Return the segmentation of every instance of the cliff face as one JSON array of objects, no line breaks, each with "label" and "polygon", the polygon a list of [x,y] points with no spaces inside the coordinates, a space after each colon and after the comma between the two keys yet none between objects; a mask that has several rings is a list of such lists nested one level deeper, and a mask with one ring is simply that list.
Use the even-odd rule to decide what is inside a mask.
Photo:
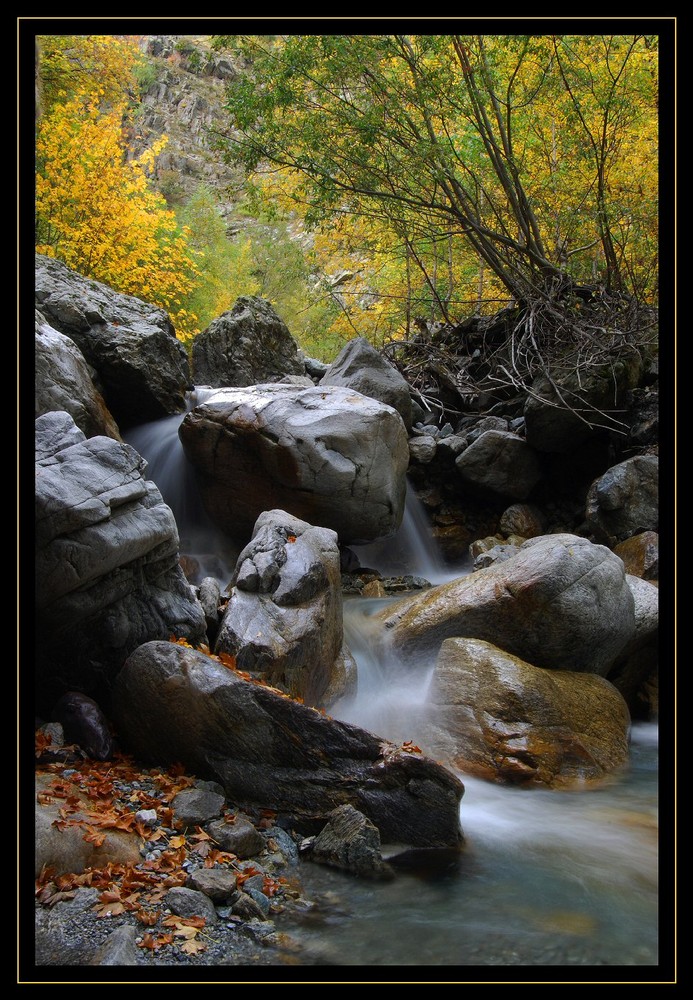
[{"label": "cliff face", "polygon": [[134,153],[139,153],[163,135],[168,136],[168,144],[158,158],[156,168],[156,184],[172,206],[185,204],[201,183],[216,192],[222,214],[231,227],[235,194],[240,182],[240,175],[235,169],[224,164],[219,154],[213,151],[213,132],[227,129],[223,108],[225,87],[237,77],[239,70],[227,55],[212,51],[209,36],[142,36],[140,46],[150,61],[150,82],[143,94],[137,124],[137,134],[133,141]]}]

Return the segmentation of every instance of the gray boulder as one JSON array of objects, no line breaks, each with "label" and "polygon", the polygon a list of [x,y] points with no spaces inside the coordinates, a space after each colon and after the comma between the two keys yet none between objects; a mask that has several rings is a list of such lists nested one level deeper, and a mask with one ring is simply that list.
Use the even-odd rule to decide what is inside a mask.
[{"label": "gray boulder", "polygon": [[316,707],[329,707],[324,695],[330,690],[334,702],[352,690],[354,681],[342,690],[334,675],[343,647],[343,616],[339,549],[336,534],[328,528],[316,528],[281,510],[264,512],[257,520],[251,541],[240,553],[231,582],[233,586],[220,627],[215,650],[235,657],[238,668],[258,674],[263,680]]},{"label": "gray boulder", "polygon": [[442,643],[427,698],[429,725],[425,739],[427,751],[452,766],[485,779],[503,783],[556,787],[599,778],[627,762],[630,718],[625,701],[609,681],[593,674],[538,668],[479,639],[451,638]]},{"label": "gray boulder", "polygon": [[592,483],[587,495],[585,516],[588,524],[598,540],[611,546],[632,536],[647,531],[657,531],[659,523],[659,503],[658,458],[654,455],[643,455],[631,458],[609,469]]},{"label": "gray boulder", "polygon": [[327,823],[314,840],[310,855],[312,861],[348,871],[363,877],[393,877],[394,873],[390,866],[382,859],[380,836],[377,827],[365,816],[348,803],[337,808],[329,815]]},{"label": "gray boulder", "polygon": [[328,386],[303,389],[275,383],[250,387],[221,389],[184,416],[179,432],[185,453],[197,471],[202,499],[210,518],[228,535],[247,542],[258,516],[267,509],[282,509],[314,525],[334,529],[343,544],[365,542],[395,533],[403,518],[409,456],[406,431],[398,413],[394,409],[346,388]]},{"label": "gray boulder", "polygon": [[484,639],[538,667],[606,674],[619,653],[635,632],[634,603],[621,560],[606,548],[572,534],[543,535],[524,542],[516,555],[477,572],[400,601],[379,613],[377,618],[385,628],[389,647],[408,662],[424,662],[449,637],[462,637]]},{"label": "gray boulder", "polygon": [[330,385],[348,388],[393,407],[399,412],[409,432],[412,425],[412,406],[409,385],[396,368],[391,364],[363,337],[356,337],[347,343],[335,360],[329,367],[321,380],[320,385]]},{"label": "gray boulder", "polygon": [[194,642],[203,642],[205,635],[204,615],[178,565],[178,533],[172,513],[164,503],[156,486],[143,478],[144,460],[129,446],[106,437],[85,438],[67,413],[47,413],[36,420],[36,657],[37,691],[46,712],[66,690],[80,691],[95,699],[107,711],[109,684],[131,651],[149,639],[184,635]]},{"label": "gray boulder", "polygon": [[234,820],[231,824],[225,820],[217,820],[210,823],[207,828],[210,835],[220,850],[233,854],[240,859],[247,859],[253,857],[263,851],[266,846],[264,838],[247,817],[238,813],[234,816]]},{"label": "gray boulder", "polygon": [[207,328],[194,339],[192,350],[192,368],[195,384],[205,384],[213,387],[234,386],[250,386],[258,383],[279,381],[284,375],[305,376],[305,367],[298,345],[284,323],[267,300],[251,296],[243,296],[237,299],[232,309],[213,320]]},{"label": "gray boulder", "polygon": [[36,254],[35,287],[36,305],[52,328],[66,335],[76,343],[87,362],[97,372],[99,386],[109,410],[122,431],[132,426],[185,410],[185,392],[192,388],[187,355],[165,311],[134,297],[117,293],[104,284],[88,279],[72,271],[59,261]]},{"label": "gray boulder", "polygon": [[67,411],[87,438],[101,434],[121,441],[119,430],[100,393],[95,386],[88,366],[81,352],[73,340],[53,329],[37,310],[36,315],[35,350],[35,417],[53,411]]},{"label": "gray boulder", "polygon": [[511,432],[498,430],[489,430],[484,432],[455,459],[455,465],[464,483],[478,490],[498,496],[522,500],[527,498],[541,477],[541,465],[538,455],[520,438]]},{"label": "gray boulder", "polygon": [[602,363],[580,364],[578,359],[567,358],[563,366],[563,373],[554,375],[553,380],[547,375],[540,375],[534,380],[524,408],[526,442],[539,452],[569,452],[596,435],[603,434],[605,428],[623,429],[623,413],[629,392],[637,385],[642,366],[639,354],[634,348],[631,354],[624,349],[619,356]]},{"label": "gray boulder", "polygon": [[222,784],[228,797],[242,806],[255,804],[282,813],[300,833],[317,833],[335,807],[351,803],[377,826],[383,843],[396,841],[422,847],[460,847],[459,802],[464,789],[459,779],[435,762],[420,755],[408,753],[370,733],[328,717],[261,684],[253,683],[201,652],[170,642],[149,642],[133,652],[114,683],[114,712],[123,745],[140,759],[162,763],[180,761],[198,774],[206,774]]}]

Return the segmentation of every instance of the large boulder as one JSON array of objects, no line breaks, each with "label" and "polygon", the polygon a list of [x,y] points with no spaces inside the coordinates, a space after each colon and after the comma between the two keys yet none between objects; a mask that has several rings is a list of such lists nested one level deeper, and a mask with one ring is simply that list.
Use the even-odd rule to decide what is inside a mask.
[{"label": "large boulder", "polygon": [[37,254],[35,274],[36,305],[52,328],[72,338],[89,364],[97,373],[99,386],[108,407],[121,430],[171,414],[183,412],[185,408],[185,394],[192,387],[187,356],[165,311],[132,296],[117,293],[104,284],[83,277],[56,260]]},{"label": "large boulder", "polygon": [[519,500],[526,499],[540,480],[542,472],[539,457],[527,443],[512,432],[497,430],[486,430],[455,459],[455,465],[464,483],[479,491]]},{"label": "large boulder", "polygon": [[298,346],[287,327],[267,300],[251,296],[243,296],[237,299],[233,307],[212,321],[208,327],[194,339],[192,350],[192,370],[195,383],[214,387],[235,386],[243,387],[265,382],[280,381],[284,375],[305,375],[305,366]]},{"label": "large boulder", "polygon": [[408,663],[426,662],[448,637],[482,638],[538,667],[605,674],[635,631],[634,602],[621,560],[605,547],[571,534],[540,535],[523,543],[516,554],[479,571],[402,600],[379,613],[378,619],[385,628],[389,646]]},{"label": "large boulder", "polygon": [[503,783],[556,787],[598,778],[627,763],[630,717],[625,701],[609,681],[598,675],[537,668],[483,640],[451,637],[442,644],[428,692],[426,712],[431,723],[425,739],[427,751],[442,761],[467,773]]},{"label": "large boulder", "polygon": [[46,711],[67,690],[81,691],[106,706],[111,681],[131,651],[150,638],[167,638],[173,633],[201,643],[205,636],[204,615],[178,564],[178,533],[172,513],[164,503],[156,486],[144,479],[144,461],[132,447],[103,436],[86,439],[67,412],[53,412],[36,419],[36,662],[37,696]]},{"label": "large boulder", "polygon": [[52,328],[46,321],[42,314],[36,311],[35,350],[35,417],[54,411],[67,411],[86,437],[103,435],[121,440],[119,430],[100,393],[95,386],[87,363],[74,341]]},{"label": "large boulder", "polygon": [[352,725],[334,720],[261,684],[250,681],[201,652],[170,642],[149,642],[133,652],[120,672],[114,690],[115,718],[124,747],[141,759],[163,763],[182,762],[197,774],[208,776],[221,783],[230,799],[242,806],[262,806],[276,811],[302,833],[318,833],[336,807],[350,803],[376,825],[383,843],[397,842],[419,847],[440,848],[460,847],[459,803],[464,789],[459,779],[440,765],[422,755],[409,752]]},{"label": "large boulder", "polygon": [[579,357],[566,357],[559,373],[539,375],[533,382],[524,407],[526,442],[539,452],[570,452],[589,439],[604,433],[606,429],[622,430],[622,418],[629,392],[637,385],[642,367],[640,355],[634,348],[630,353],[624,349],[618,357],[585,365]]},{"label": "large boulder", "polygon": [[233,655],[239,668],[259,675],[262,679],[313,706],[329,707],[326,695],[333,701],[353,691],[356,683],[356,664],[344,645],[340,558],[336,535],[331,529],[314,527],[284,511],[263,512],[256,523],[251,541],[240,554],[231,582],[233,586],[221,624],[214,652]]},{"label": "large boulder", "polygon": [[363,337],[356,337],[347,343],[320,381],[320,385],[336,385],[351,389],[391,406],[399,412],[407,429],[411,430],[412,420],[412,407],[409,385],[402,375]]},{"label": "large boulder", "polygon": [[248,541],[258,515],[269,509],[282,509],[314,525],[333,528],[342,544],[368,541],[393,534],[401,524],[404,510],[408,461],[407,433],[399,414],[390,407],[352,391],[332,386],[301,388],[277,383],[249,387],[221,389],[187,414],[178,430],[186,455],[197,470],[203,504],[212,520],[229,536]]},{"label": "large boulder", "polygon": [[632,536],[647,531],[657,532],[659,523],[659,501],[658,458],[654,455],[641,455],[629,459],[612,467],[592,483],[587,496],[585,515],[588,524],[598,540],[611,546]]}]

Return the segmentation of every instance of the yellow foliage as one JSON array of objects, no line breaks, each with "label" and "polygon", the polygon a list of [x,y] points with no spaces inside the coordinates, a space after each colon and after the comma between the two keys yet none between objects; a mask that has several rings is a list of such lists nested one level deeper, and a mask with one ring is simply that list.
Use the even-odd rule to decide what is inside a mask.
[{"label": "yellow foliage", "polygon": [[83,275],[94,278],[123,293],[138,296],[167,310],[182,337],[195,330],[196,318],[182,308],[198,273],[197,255],[189,246],[189,234],[178,227],[173,211],[169,210],[162,196],[152,189],[149,180],[165,138],[138,157],[130,156],[123,134],[123,122],[127,120],[125,101],[116,102],[106,112],[100,109],[98,96],[78,94],[64,103],[56,103],[41,121],[37,137],[37,173],[36,180],[37,252],[58,258]]}]

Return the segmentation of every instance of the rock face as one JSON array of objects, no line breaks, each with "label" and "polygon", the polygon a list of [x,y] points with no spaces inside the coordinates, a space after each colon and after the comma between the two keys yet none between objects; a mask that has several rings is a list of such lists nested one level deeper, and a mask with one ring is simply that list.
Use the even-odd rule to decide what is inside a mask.
[{"label": "rock face", "polygon": [[587,495],[585,517],[596,537],[606,544],[613,545],[643,531],[658,531],[658,458],[652,454],[631,458],[609,469],[592,484]]},{"label": "rock face", "polygon": [[[343,616],[339,551],[336,534],[329,529],[314,527],[282,511],[270,511],[262,514],[256,523],[251,541],[240,554],[232,580],[233,588],[221,624],[214,652],[233,655],[240,669],[258,674],[262,679],[313,706],[329,707],[324,697],[329,691],[333,700],[353,691],[356,683],[356,666],[343,641]],[[346,664],[352,666],[347,677]]]},{"label": "rock face", "polygon": [[472,574],[398,602],[376,616],[388,631],[391,647],[408,662],[420,660],[436,652],[444,640],[451,637],[477,638],[491,642],[538,667],[606,674],[619,653],[635,632],[634,603],[621,560],[608,549],[575,535],[542,535],[524,542],[517,555]]},{"label": "rock face", "polygon": [[428,711],[432,727],[426,738],[426,748],[440,760],[486,779],[511,784],[535,784],[553,787],[601,777],[627,762],[630,716],[623,698],[609,681],[593,674],[537,668],[483,640],[452,638],[442,644],[428,694]]},{"label": "rock face", "polygon": [[541,477],[541,465],[537,454],[520,438],[511,432],[498,430],[486,430],[456,458],[455,465],[463,481],[468,485],[495,495],[520,500],[526,499]]},{"label": "rock face", "polygon": [[459,804],[464,787],[456,777],[430,759],[405,752],[356,727],[334,720],[265,687],[245,680],[238,674],[198,651],[168,642],[149,642],[132,653],[118,677],[114,689],[114,712],[123,744],[140,759],[164,762],[182,761],[198,774],[206,774],[220,782],[228,795],[240,804],[254,803],[286,815],[299,831],[311,834],[322,828],[333,808],[350,803],[376,825],[383,843],[395,841],[413,846],[460,847]]},{"label": "rock face", "polygon": [[144,461],[131,447],[102,436],[86,439],[67,412],[45,414],[36,420],[36,663],[37,693],[47,711],[66,690],[76,690],[95,698],[106,711],[110,682],[132,650],[151,638],[168,638],[171,633],[188,636],[194,642],[204,641],[204,615],[178,565],[178,534],[173,516],[154,484],[143,479]]},{"label": "rock face", "polygon": [[[621,420],[627,395],[637,384],[642,364],[637,352],[628,355],[624,350],[619,360],[609,363],[576,367],[572,373],[554,379],[554,385],[544,374],[535,380],[524,407],[526,442],[540,452],[569,452],[595,435],[602,434],[604,427],[617,427]],[[566,409],[566,403],[574,409]]]},{"label": "rock face", "polygon": [[89,364],[98,374],[99,387],[110,411],[121,430],[185,410],[185,392],[192,388],[187,356],[165,311],[134,297],[117,293],[103,284],[83,277],[56,260],[36,254],[36,305],[51,326],[75,342]]},{"label": "rock face", "polygon": [[257,517],[266,509],[282,509],[316,526],[328,527],[336,531],[342,544],[364,542],[393,534],[400,525],[404,509],[408,455],[406,430],[398,413],[389,407],[342,387],[299,388],[277,383],[218,391],[186,415],[179,432],[186,455],[197,470],[202,499],[209,516],[228,535],[248,541]]},{"label": "rock face", "polygon": [[286,326],[268,301],[258,297],[242,296],[235,303],[232,309],[213,320],[207,328],[194,339],[192,351],[192,369],[195,383],[215,387],[244,387],[266,382],[275,382],[288,375],[305,376],[305,367],[297,344]]},{"label": "rock face", "polygon": [[81,352],[74,341],[53,329],[41,314],[36,310],[35,357],[35,417],[54,411],[67,411],[87,438],[100,434],[120,440],[119,430],[100,393],[95,386],[88,366]]},{"label": "rock face", "polygon": [[363,337],[355,337],[346,345],[321,379],[320,385],[336,385],[351,389],[393,407],[400,413],[408,431],[412,429],[412,410],[410,390],[408,384],[401,374]]}]

